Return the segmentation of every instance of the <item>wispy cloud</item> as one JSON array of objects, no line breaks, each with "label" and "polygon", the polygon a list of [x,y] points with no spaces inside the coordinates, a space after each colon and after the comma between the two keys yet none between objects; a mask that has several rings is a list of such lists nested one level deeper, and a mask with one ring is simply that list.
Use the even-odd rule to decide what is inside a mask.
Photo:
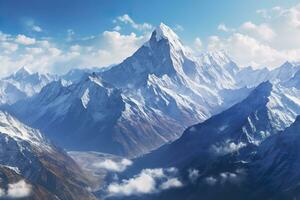
[{"label": "wispy cloud", "polygon": [[209,38],[207,46],[207,50],[212,50],[225,49],[238,64],[242,66],[265,67],[273,68],[278,66],[288,60],[291,61],[300,61],[300,40],[298,36],[300,33],[300,4],[287,8],[283,8],[278,6],[268,9],[263,9],[257,10],[257,14],[262,16],[262,23],[255,23],[251,21],[247,21],[243,23],[238,27],[231,29],[221,23],[217,29],[230,33],[229,35],[223,36],[214,36]]},{"label": "wispy cloud", "polygon": [[71,28],[65,32],[67,32],[66,40],[69,42],[61,44],[51,38],[47,39],[41,39],[37,37],[29,36],[22,34],[16,35],[16,36],[0,32],[0,63],[1,67],[0,76],[5,76],[21,67],[25,66],[34,72],[35,71],[55,73],[64,73],[70,69],[76,67],[78,68],[96,66],[100,67],[118,63],[122,61],[127,57],[134,53],[150,36],[146,33],[139,35],[133,33],[127,34],[123,34],[117,31],[105,31],[97,36],[81,37],[77,36],[75,32]]},{"label": "wispy cloud", "polygon": [[224,155],[226,154],[235,152],[242,148],[246,146],[246,144],[242,142],[238,143],[236,143],[229,141],[224,142],[219,144],[213,144],[211,148],[213,152],[220,155]]},{"label": "wispy cloud", "polygon": [[176,24],[174,28],[175,31],[184,31],[184,29],[182,25]]},{"label": "wispy cloud", "polygon": [[188,177],[191,182],[194,183],[196,182],[200,175],[199,170],[195,169],[189,169],[188,172]]},{"label": "wispy cloud", "polygon": [[16,39],[15,41],[20,44],[25,45],[32,45],[36,43],[36,42],[35,38],[31,38],[21,34],[19,34],[16,38]]},{"label": "wispy cloud", "polygon": [[117,17],[114,21],[115,23],[120,22],[124,24],[128,24],[132,26],[131,27],[137,30],[142,31],[148,31],[152,29],[154,27],[150,24],[145,22],[143,23],[136,23],[128,14],[124,14],[124,15]]},{"label": "wispy cloud", "polygon": [[203,51],[203,45],[202,40],[198,37],[196,37],[194,41],[194,48],[195,50],[201,52],[199,51]]},{"label": "wispy cloud", "polygon": [[125,169],[131,165],[132,165],[132,161],[127,159],[122,159],[120,162],[114,161],[110,159],[106,159],[103,161],[101,161],[93,163],[93,167],[98,168],[104,169],[108,171],[117,172],[121,172],[125,170]]},{"label": "wispy cloud", "polygon": [[174,168],[169,168],[167,169],[158,168],[154,169],[144,169],[137,175],[132,178],[127,180],[123,180],[119,183],[112,183],[107,187],[107,191],[109,196],[127,196],[136,195],[149,194],[159,192],[162,190],[166,190],[168,189],[182,187],[183,185],[181,181],[176,177],[178,171]]},{"label": "wispy cloud", "polygon": [[224,23],[222,23],[218,25],[217,29],[224,32],[231,32],[235,31],[235,29],[227,27]]},{"label": "wispy cloud", "polygon": [[245,175],[245,173],[243,169],[237,169],[236,171],[232,172],[222,172],[215,176],[209,176],[205,178],[204,177],[204,182],[209,185],[212,186],[216,185],[217,184],[222,184],[231,183],[236,184],[240,183],[243,179]]},{"label": "wispy cloud", "polygon": [[42,32],[43,31],[41,27],[36,25],[35,24],[32,28],[33,31],[38,32]]}]

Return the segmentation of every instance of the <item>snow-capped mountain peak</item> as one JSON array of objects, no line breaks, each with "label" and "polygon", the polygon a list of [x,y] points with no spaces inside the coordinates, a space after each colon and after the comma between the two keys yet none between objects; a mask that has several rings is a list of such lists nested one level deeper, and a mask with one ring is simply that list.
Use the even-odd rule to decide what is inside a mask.
[{"label": "snow-capped mountain peak", "polygon": [[[19,93],[25,93],[22,96],[28,97],[40,92],[43,87],[52,81],[56,79],[56,76],[53,76],[49,74],[42,74],[37,72],[35,73],[30,72],[26,67],[22,67],[21,69],[9,76],[2,79],[1,81],[13,86],[18,90],[19,90]],[[3,102],[5,103],[9,103],[10,104],[24,98],[18,97],[20,98],[14,98],[10,97],[11,100],[7,102]],[[10,94],[3,94],[6,96],[10,96]]]},{"label": "snow-capped mountain peak", "polygon": [[17,71],[11,76],[10,75],[11,79],[13,77],[16,79],[21,79],[28,76],[32,74],[32,73],[29,69],[24,66],[24,67],[21,68]]},{"label": "snow-capped mountain peak", "polygon": [[176,51],[182,51],[186,53],[188,52],[180,40],[179,36],[169,27],[163,23],[160,23],[160,25],[156,27],[151,36],[150,41],[147,42],[143,45],[150,47],[156,45],[156,43],[160,43],[162,40],[167,41],[168,45],[169,43],[169,48],[170,48]]},{"label": "snow-capped mountain peak", "polygon": [[[103,72],[97,72],[93,74],[86,74],[76,81],[66,87],[58,82],[53,82],[44,87],[40,93],[24,102],[20,102],[12,106],[13,113],[30,124],[41,129],[53,139],[61,144],[74,149],[83,147],[87,149],[107,152],[130,156],[136,156],[150,151],[167,142],[177,139],[185,128],[200,121],[202,121],[241,100],[249,93],[245,90],[234,96],[235,81],[232,73],[236,66],[223,52],[210,53],[206,56],[213,61],[209,64],[203,64],[195,57],[189,54],[188,48],[184,47],[176,33],[164,24],[160,24],[153,32],[148,42],[121,63]],[[228,89],[230,93],[218,93],[223,89]],[[82,141],[83,136],[91,135],[88,140]],[[28,113],[33,113],[29,117]],[[62,132],[66,134],[58,134]],[[68,137],[72,137],[71,141]]]},{"label": "snow-capped mountain peak", "polygon": [[102,79],[100,77],[93,73],[94,74],[88,75],[88,76],[86,80],[88,81],[96,84],[103,87]]},{"label": "snow-capped mountain peak", "polygon": [[155,35],[157,41],[159,41],[163,38],[169,40],[176,41],[174,40],[179,40],[179,38],[175,32],[169,27],[163,23],[160,23],[160,25],[156,27],[155,31],[153,32],[157,33]]}]

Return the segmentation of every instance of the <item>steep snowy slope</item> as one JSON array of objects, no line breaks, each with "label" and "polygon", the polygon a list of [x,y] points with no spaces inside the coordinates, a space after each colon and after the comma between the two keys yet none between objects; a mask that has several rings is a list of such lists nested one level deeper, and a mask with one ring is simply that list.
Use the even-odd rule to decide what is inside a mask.
[{"label": "steep snowy slope", "polygon": [[[141,159],[139,162],[143,166],[151,167],[164,166],[178,166],[182,167],[190,164],[199,162],[205,166],[210,158],[213,159],[218,156],[228,154],[248,145],[258,145],[268,137],[283,130],[294,122],[296,118],[300,113],[300,91],[286,88],[280,85],[273,85],[269,82],[265,82],[258,86],[246,99],[220,114],[214,116],[204,122],[189,128],[184,132],[183,136],[176,141],[157,150]],[[196,158],[205,157],[207,162],[203,162]]]},{"label": "steep snowy slope", "polygon": [[[134,153],[146,151],[145,149],[155,145],[156,139],[159,141],[170,139],[169,137],[175,137],[171,131],[171,127],[176,127],[181,128],[171,119],[167,119],[162,114],[158,119],[156,111],[146,107],[140,107],[139,103],[131,101],[131,99],[123,96],[120,90],[112,87],[108,84],[102,82],[100,78],[95,75],[87,76],[87,77],[75,85],[65,86],[60,82],[54,82],[45,87],[38,96],[33,99],[18,103],[14,106],[15,112],[24,113],[24,115],[18,115],[28,123],[38,127],[47,132],[50,138],[52,138],[58,143],[72,149],[89,150],[96,150],[106,152],[112,152],[116,154],[121,154],[125,152],[134,152]],[[28,107],[23,105],[37,105],[34,107]],[[143,134],[139,135],[139,130],[143,130]],[[171,132],[163,132],[164,128]],[[146,116],[148,121],[142,121]],[[35,115],[37,110],[39,115]],[[135,143],[138,139],[139,143]]]},{"label": "steep snowy slope", "polygon": [[[24,125],[16,119],[5,112],[0,111],[0,166],[0,177],[9,176],[12,182],[1,182],[2,192],[5,188],[5,185],[12,184],[18,180],[22,180],[29,184],[33,192],[28,194],[28,199],[37,199],[37,193],[45,197],[45,199],[77,200],[78,199],[96,199],[87,190],[87,180],[81,175],[81,171],[70,157],[66,153],[50,144],[49,142],[44,139],[40,132]],[[9,190],[6,194],[1,195],[8,195],[7,198],[9,198]]]},{"label": "steep snowy slope", "polygon": [[27,97],[26,93],[19,90],[17,87],[10,83],[5,81],[0,80],[0,105],[7,104],[12,104],[21,99],[23,99]]},{"label": "steep snowy slope", "polygon": [[[55,81],[43,88],[39,95],[34,98],[16,104],[14,108],[22,114],[18,115],[28,123],[48,133],[48,136],[60,144],[64,144],[67,147],[80,148],[84,149],[88,146],[92,149],[96,149],[95,144],[101,148],[105,149],[105,147],[113,151],[116,147],[112,140],[107,141],[103,138],[111,138],[111,132],[110,127],[120,116],[124,106],[120,91],[111,87],[103,82],[95,75],[83,77],[81,82],[71,85],[64,85],[62,81]],[[27,106],[28,105],[35,105],[35,107]]]},{"label": "steep snowy slope", "polygon": [[180,188],[162,192],[157,195],[146,195],[141,198],[133,195],[122,199],[159,199],[188,199],[195,200],[200,198],[207,199],[291,199],[300,197],[298,168],[299,163],[298,148],[299,116],[300,112],[299,91],[294,88],[286,88],[280,85],[272,85],[269,81],[259,85],[246,99],[220,114],[214,116],[204,122],[187,129],[181,138],[170,144],[166,145],[151,153],[135,160],[133,166],[125,172],[125,177],[132,177],[142,169],[149,168],[160,168],[177,167],[180,173],[179,177],[184,186]]},{"label": "steep snowy slope", "polygon": [[235,82],[234,75],[239,68],[222,52],[212,52],[195,57],[184,47],[176,34],[166,25],[162,24],[153,31],[149,41],[123,62],[105,71],[83,77],[81,81],[68,85],[60,81],[49,84],[37,95],[25,101],[20,102],[12,106],[9,110],[28,124],[41,129],[56,142],[73,150],[94,150],[128,156],[137,156],[148,152],[179,137],[185,128],[191,125],[202,121],[241,100],[248,94],[249,89],[238,88]]},{"label": "steep snowy slope", "polygon": [[[188,165],[180,170],[180,179],[184,184],[182,187],[162,192],[158,194],[152,195],[121,197],[125,200],[131,200],[140,199],[149,200],[153,199],[158,200],[164,200],[171,199],[178,200],[185,199],[196,200],[200,197],[204,199],[220,200],[221,199],[233,199],[231,200],[245,199],[249,200],[256,199],[273,199],[277,200],[284,199],[297,199],[300,195],[299,183],[300,179],[299,167],[300,161],[299,147],[300,127],[300,117],[297,117],[294,123],[283,131],[272,135],[266,139],[258,146],[242,146],[240,149],[220,155],[214,159],[208,159],[200,156]],[[200,163],[199,159],[206,163],[205,169]]]},{"label": "steep snowy slope", "polygon": [[[149,78],[149,75],[153,75],[159,78],[166,76],[170,78],[172,82],[175,82],[178,86],[190,88],[192,86],[202,86],[206,93],[213,93],[217,89],[230,89],[235,88],[235,81],[233,77],[238,69],[235,63],[232,62],[224,52],[212,52],[206,53],[198,57],[193,56],[192,52],[182,44],[179,38],[170,28],[163,24],[160,24],[154,31],[149,41],[147,42],[130,57],[128,58],[122,63],[103,73],[102,74],[105,81],[113,83],[116,86],[122,88],[134,88],[142,86],[146,83]],[[210,86],[210,88],[206,88],[203,86]],[[215,94],[209,94],[212,96]]]},{"label": "steep snowy slope", "polygon": [[270,191],[275,191],[272,195],[277,196],[280,194],[282,199],[294,199],[300,197],[300,190],[299,186],[300,178],[299,168],[300,160],[299,148],[300,142],[300,117],[298,117],[296,121],[289,127],[281,133],[273,136],[269,138],[264,142],[260,146],[257,153],[256,157],[250,169],[257,186],[261,186],[259,193],[266,193]]},{"label": "steep snowy slope", "polygon": [[298,89],[300,88],[300,68],[291,79],[285,82],[284,81],[284,85],[286,85],[288,87],[294,87]]}]

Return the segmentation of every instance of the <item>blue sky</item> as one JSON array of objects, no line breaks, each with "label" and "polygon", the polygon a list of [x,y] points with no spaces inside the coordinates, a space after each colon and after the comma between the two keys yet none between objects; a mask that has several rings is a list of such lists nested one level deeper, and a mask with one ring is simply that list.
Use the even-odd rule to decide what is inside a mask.
[{"label": "blue sky", "polygon": [[[0,49],[1,63],[5,68],[0,75],[7,74],[24,65],[34,71],[53,72],[62,73],[74,67],[102,66],[120,62],[132,53],[146,40],[155,26],[163,22],[172,28],[182,39],[185,43],[195,50],[200,51],[224,49],[228,51],[238,64],[244,66],[251,65],[255,67],[272,67],[278,65],[285,60],[298,60],[295,55],[300,47],[300,42],[291,40],[298,34],[299,29],[298,24],[300,9],[296,0],[191,0],[127,0],[42,0],[0,0]],[[249,47],[251,51],[240,53],[240,49]],[[108,54],[115,54],[114,58]],[[288,42],[282,42],[285,38]],[[261,58],[261,52],[265,52]],[[284,27],[287,31],[282,31]],[[278,38],[282,38],[279,43]]]},{"label": "blue sky", "polygon": [[[55,37],[62,40],[67,29],[71,29],[78,34],[82,36],[87,36],[97,34],[112,29],[113,25],[112,21],[118,16],[127,14],[137,22],[141,23],[146,22],[156,25],[163,22],[172,27],[180,24],[186,31],[179,33],[185,40],[190,41],[196,36],[205,37],[215,33],[218,24],[225,23],[231,26],[236,26],[247,20],[258,22],[262,21],[259,16],[254,14],[260,9],[271,8],[279,5],[283,7],[292,6],[298,2],[295,0],[286,0],[282,1],[274,0],[251,0],[247,1],[235,0],[228,0],[224,1],[216,0],[147,0],[88,0],[84,1],[80,0],[28,0],[24,1],[16,0],[0,0],[0,27],[3,32],[14,34],[20,33],[47,37]],[[46,31],[42,34],[33,33],[27,26],[31,21],[43,28]],[[124,29],[124,33],[131,31]]]}]

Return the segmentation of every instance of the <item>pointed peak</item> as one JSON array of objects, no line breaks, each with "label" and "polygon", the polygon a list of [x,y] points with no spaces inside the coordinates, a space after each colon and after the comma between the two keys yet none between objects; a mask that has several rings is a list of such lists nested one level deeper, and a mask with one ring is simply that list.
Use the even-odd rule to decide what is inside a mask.
[{"label": "pointed peak", "polygon": [[289,68],[294,66],[293,63],[292,63],[288,61],[284,62],[280,67],[288,67]]},{"label": "pointed peak", "polygon": [[152,44],[155,44],[163,40],[167,41],[167,42],[173,50],[180,52],[179,51],[187,53],[188,51],[184,46],[180,40],[180,39],[176,33],[169,27],[166,25],[162,23],[160,25],[156,27],[156,28],[152,33],[150,40],[145,43],[144,46],[149,47],[151,48]]},{"label": "pointed peak", "polygon": [[20,68],[15,74],[16,75],[23,76],[27,76],[32,74],[29,69],[24,66]]},{"label": "pointed peak", "polygon": [[83,75],[83,79],[82,77],[83,82],[95,84],[99,86],[102,86],[103,88],[103,81],[101,77],[99,76],[94,72],[92,73],[90,73]]},{"label": "pointed peak", "polygon": [[169,27],[163,23],[160,23],[160,25],[156,27],[155,31],[154,29],[156,40],[159,41],[162,39],[165,39],[173,41],[175,40],[179,40],[179,38],[175,32]]}]

